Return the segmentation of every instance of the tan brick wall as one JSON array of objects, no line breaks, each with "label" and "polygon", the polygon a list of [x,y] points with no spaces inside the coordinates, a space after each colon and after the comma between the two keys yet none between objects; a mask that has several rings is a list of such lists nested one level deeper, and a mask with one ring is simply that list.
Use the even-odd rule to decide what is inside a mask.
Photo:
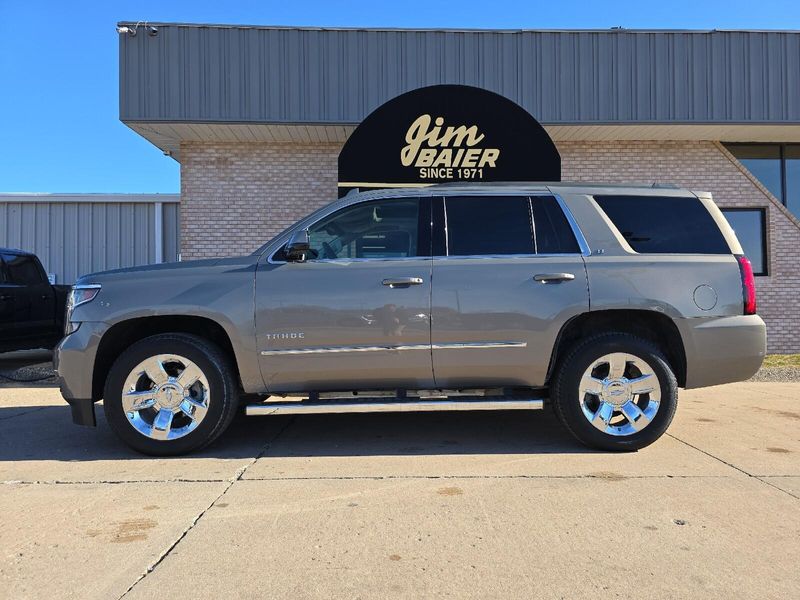
[{"label": "tan brick wall", "polygon": [[[181,145],[182,258],[189,259],[248,253],[301,217],[336,198],[336,164],[339,144],[312,144],[185,143]],[[732,160],[712,142],[560,142],[557,147],[561,151],[564,181],[617,182],[668,182],[692,189],[711,192],[720,207],[767,207],[770,276],[757,278],[760,313],[768,324],[770,352],[800,352],[800,266],[796,258],[800,252],[800,230]]]},{"label": "tan brick wall", "polygon": [[242,143],[183,143],[181,147],[181,253],[182,260],[246,254],[254,250],[300,218],[336,198],[338,144],[317,144],[313,145]]}]

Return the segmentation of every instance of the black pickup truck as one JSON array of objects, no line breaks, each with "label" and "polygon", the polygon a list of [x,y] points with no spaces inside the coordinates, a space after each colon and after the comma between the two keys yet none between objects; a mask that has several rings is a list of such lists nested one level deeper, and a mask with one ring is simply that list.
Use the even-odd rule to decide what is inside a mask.
[{"label": "black pickup truck", "polygon": [[51,285],[39,260],[34,254],[14,249],[0,248],[0,352],[39,348],[52,349],[63,336],[64,328],[63,324],[66,300],[70,289],[69,285]]}]

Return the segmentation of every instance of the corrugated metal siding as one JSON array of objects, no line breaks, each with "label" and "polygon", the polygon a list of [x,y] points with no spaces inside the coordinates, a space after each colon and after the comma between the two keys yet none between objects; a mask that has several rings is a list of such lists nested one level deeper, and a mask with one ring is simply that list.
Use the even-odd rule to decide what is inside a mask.
[{"label": "corrugated metal siding", "polygon": [[[12,201],[0,200],[0,247],[11,247],[36,253],[47,272],[55,274],[57,283],[73,283],[81,275],[104,270],[153,263],[155,259],[155,233],[154,216],[157,204],[150,202],[124,202],[117,203],[72,201],[68,202]],[[165,262],[178,260],[179,236],[179,203],[163,203],[163,256]]]},{"label": "corrugated metal siding", "polygon": [[441,83],[462,83],[491,89],[519,103],[543,123],[728,122],[800,122],[800,34],[791,32],[636,32],[632,31],[550,32],[365,31],[160,25],[156,37],[120,35],[120,116],[123,121],[187,121],[329,123],[357,123],[383,102],[410,89]]}]

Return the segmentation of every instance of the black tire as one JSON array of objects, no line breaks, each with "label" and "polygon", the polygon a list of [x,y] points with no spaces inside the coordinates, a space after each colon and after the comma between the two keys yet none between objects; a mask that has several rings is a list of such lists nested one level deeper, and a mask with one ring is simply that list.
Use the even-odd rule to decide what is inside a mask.
[{"label": "black tire", "polygon": [[[197,450],[214,442],[230,424],[236,413],[238,401],[238,389],[229,358],[215,344],[201,337],[182,333],[168,333],[148,337],[134,344],[120,355],[114,363],[107,378],[104,391],[104,413],[109,424],[117,436],[133,449],[143,454],[159,456],[174,456]],[[126,416],[122,403],[122,392],[126,378],[137,365],[148,358],[161,354],[175,354],[193,361],[204,374],[208,382],[210,394],[207,412],[196,428],[180,438],[168,440],[158,440],[150,438],[136,430]]]},{"label": "black tire", "polygon": [[[661,437],[671,423],[677,407],[677,383],[676,378],[663,353],[653,343],[633,335],[613,332],[598,335],[581,342],[571,349],[557,367],[551,387],[551,396],[557,416],[571,434],[584,444],[592,448],[609,451],[633,451],[646,447]],[[619,436],[606,433],[593,425],[586,417],[581,406],[580,383],[585,371],[596,361],[605,355],[617,352],[631,354],[643,360],[657,376],[661,394],[660,404],[652,420],[641,430],[629,435]]]}]

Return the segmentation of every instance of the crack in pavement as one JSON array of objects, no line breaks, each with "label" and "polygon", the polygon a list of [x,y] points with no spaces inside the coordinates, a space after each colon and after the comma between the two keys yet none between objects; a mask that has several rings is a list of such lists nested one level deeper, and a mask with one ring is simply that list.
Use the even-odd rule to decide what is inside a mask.
[{"label": "crack in pavement", "polygon": [[50,406],[39,406],[41,407],[36,407],[29,410],[18,413],[8,416],[0,417],[0,420],[6,420],[33,413],[47,408],[53,408]]},{"label": "crack in pavement", "polygon": [[767,485],[796,499],[800,500],[800,496],[789,491],[779,487],[771,482],[765,480],[758,476],[753,475],[753,478]]},{"label": "crack in pavement", "polygon": [[118,600],[121,600],[161,564],[189,533],[209,510],[229,491],[236,482],[240,481],[243,476],[246,472],[257,460],[263,456],[270,447],[294,422],[294,416],[271,438],[266,442],[259,453],[245,465],[239,468],[233,477],[228,480],[228,484],[222,492],[204,509],[195,517],[189,525],[167,549],[161,553],[159,557],[119,596]]},{"label": "crack in pavement", "polygon": [[665,435],[713,459],[718,461],[735,470],[772,488],[790,496],[791,497],[800,500],[800,496],[781,488],[770,482],[763,479],[764,476],[755,475],[727,461],[684,440],[677,437],[673,434],[666,432]]}]

